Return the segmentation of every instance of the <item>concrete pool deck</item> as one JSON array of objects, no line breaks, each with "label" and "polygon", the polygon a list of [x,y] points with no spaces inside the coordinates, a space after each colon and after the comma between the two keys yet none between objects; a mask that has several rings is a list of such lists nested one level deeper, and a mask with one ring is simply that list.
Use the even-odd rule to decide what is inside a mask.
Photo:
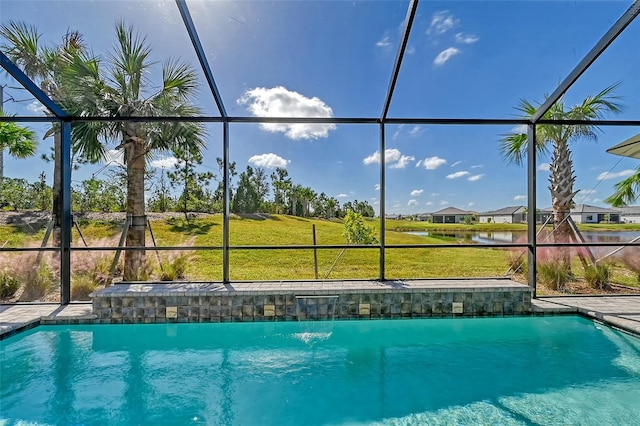
[{"label": "concrete pool deck", "polygon": [[[277,294],[303,290],[307,293],[321,295],[339,291],[355,291],[376,292],[381,290],[443,293],[451,289],[468,291],[485,292],[509,289],[522,291],[523,285],[509,280],[458,280],[454,286],[451,280],[421,280],[417,281],[397,281],[382,283],[373,281],[349,282],[336,281],[332,282],[281,283],[277,282],[218,284],[207,284],[209,291],[248,294]],[[578,314],[601,321],[640,336],[640,296],[567,296],[545,297],[531,300],[531,311],[524,315],[555,315]],[[0,338],[7,337],[19,331],[42,324],[91,324],[100,322],[91,303],[73,303],[66,306],[55,304],[8,304],[0,305]],[[167,287],[150,284],[133,284],[111,287],[109,293],[148,295],[150,290],[160,294],[167,294]],[[172,292],[188,295],[192,291],[203,291],[203,284],[182,283],[173,285]]]}]

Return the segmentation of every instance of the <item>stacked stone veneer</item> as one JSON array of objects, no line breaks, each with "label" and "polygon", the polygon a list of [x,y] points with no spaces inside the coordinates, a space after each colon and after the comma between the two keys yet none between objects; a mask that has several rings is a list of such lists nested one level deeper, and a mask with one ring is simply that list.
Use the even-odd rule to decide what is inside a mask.
[{"label": "stacked stone veneer", "polygon": [[93,310],[96,322],[105,323],[221,322],[261,321],[329,320],[334,319],[383,319],[439,317],[507,316],[531,314],[531,289],[523,285],[514,287],[470,288],[463,287],[427,289],[423,288],[401,289],[387,288],[373,289],[315,290],[293,289],[278,291],[232,291],[221,285],[189,285],[186,290],[182,284],[175,287],[166,284],[133,286],[115,286],[93,293]]}]

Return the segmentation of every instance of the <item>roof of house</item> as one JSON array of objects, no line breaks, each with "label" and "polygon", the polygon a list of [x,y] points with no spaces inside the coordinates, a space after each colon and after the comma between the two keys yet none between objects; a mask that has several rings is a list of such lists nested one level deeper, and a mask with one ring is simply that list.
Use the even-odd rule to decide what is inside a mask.
[{"label": "roof of house", "polygon": [[619,208],[620,212],[621,210],[622,215],[640,215],[640,206],[628,206],[626,207]]},{"label": "roof of house", "polygon": [[620,213],[620,210],[613,209],[609,208],[605,208],[594,206],[583,204],[578,204],[571,209],[571,213]]},{"label": "roof of house", "polygon": [[466,211],[453,207],[448,207],[441,210],[432,213],[432,215],[471,215],[476,214],[476,212],[470,211]]},{"label": "roof of house", "polygon": [[479,216],[483,216],[504,215],[512,215],[518,213],[524,213],[525,209],[525,207],[521,205],[519,206],[512,206],[506,207],[496,210],[479,213]]}]

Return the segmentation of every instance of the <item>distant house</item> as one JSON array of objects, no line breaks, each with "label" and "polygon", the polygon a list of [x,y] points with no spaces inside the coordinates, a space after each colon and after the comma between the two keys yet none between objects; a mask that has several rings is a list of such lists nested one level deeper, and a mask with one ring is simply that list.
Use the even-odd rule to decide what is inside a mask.
[{"label": "distant house", "polygon": [[620,212],[620,222],[625,223],[640,223],[640,206],[631,206],[619,208]]},{"label": "distant house", "polygon": [[460,223],[465,221],[465,217],[472,217],[478,213],[471,211],[466,211],[453,207],[449,207],[430,214],[432,218],[432,223]]},{"label": "distant house", "polygon": [[480,213],[478,215],[479,223],[518,223],[525,222],[527,218],[525,206],[509,206],[511,207],[506,207],[496,210]]},{"label": "distant house", "polygon": [[430,213],[421,213],[417,215],[417,220],[420,221],[428,221],[432,218],[432,214]]},{"label": "distant house", "polygon": [[579,204],[571,209],[570,214],[575,223],[597,223],[605,221],[613,223],[619,223],[621,211],[608,208],[604,208],[583,204]]},{"label": "distant house", "polygon": [[385,216],[387,220],[397,220],[401,219],[401,216],[396,214],[387,214]]}]

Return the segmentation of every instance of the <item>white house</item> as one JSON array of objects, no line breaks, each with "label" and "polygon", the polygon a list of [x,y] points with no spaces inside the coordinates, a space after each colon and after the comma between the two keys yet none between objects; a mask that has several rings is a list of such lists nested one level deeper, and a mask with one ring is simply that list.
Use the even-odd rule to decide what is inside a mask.
[{"label": "white house", "polygon": [[465,221],[465,217],[472,217],[478,213],[470,211],[461,210],[457,208],[453,207],[448,207],[438,211],[431,214],[432,219],[432,223],[461,223]]},{"label": "white house", "polygon": [[623,207],[619,209],[621,211],[620,216],[620,222],[625,223],[631,223],[640,224],[640,206],[631,206],[627,207]]},{"label": "white house", "polygon": [[511,206],[496,210],[479,213],[478,218],[480,223],[520,223],[526,221],[526,208],[523,206]]},{"label": "white house", "polygon": [[603,221],[607,221],[611,223],[619,223],[621,211],[608,208],[604,208],[583,204],[579,204],[571,209],[570,214],[571,217],[575,223],[598,223]]}]

